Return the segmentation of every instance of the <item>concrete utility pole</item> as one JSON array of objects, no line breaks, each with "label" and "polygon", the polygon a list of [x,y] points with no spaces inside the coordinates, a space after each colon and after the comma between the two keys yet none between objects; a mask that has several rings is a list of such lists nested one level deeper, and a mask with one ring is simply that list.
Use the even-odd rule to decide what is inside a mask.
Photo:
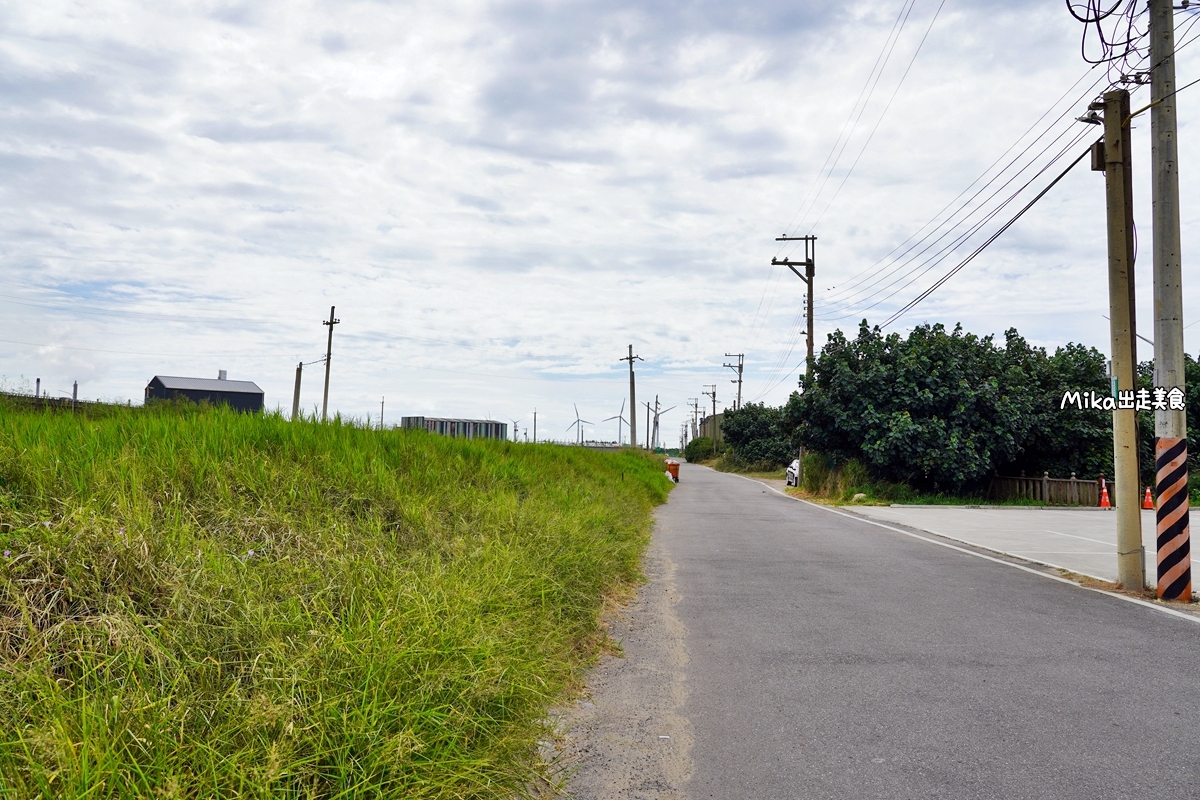
[{"label": "concrete utility pole", "polygon": [[379,428],[381,431],[384,429],[383,424],[384,406],[385,396],[381,396],[381,410],[379,420]]},{"label": "concrete utility pole", "polygon": [[744,365],[744,354],[736,354],[726,353],[725,357],[736,357],[738,360],[737,365],[726,363],[722,365],[735,370],[737,375],[737,379],[731,382],[737,384],[737,398],[735,404],[735,410],[740,409],[741,405],[743,369]]},{"label": "concrete utility pole", "polygon": [[1165,389],[1168,397],[1175,393],[1180,402],[1155,409],[1157,508],[1157,596],[1188,601],[1191,595],[1189,502],[1188,497],[1186,409],[1182,399],[1186,396],[1182,315],[1181,259],[1174,51],[1174,12],[1172,0],[1148,0],[1149,14],[1153,215],[1153,264],[1155,331],[1155,387]]},{"label": "concrete utility pole", "polygon": [[301,387],[303,363],[302,361],[297,364],[295,379],[293,403],[291,418],[294,422],[299,416]]},{"label": "concrete utility pole", "polygon": [[712,401],[712,414],[709,433],[715,447],[716,446],[717,432],[715,428],[716,424],[715,418],[716,414],[717,393],[715,384],[713,385],[705,385],[705,387],[712,390],[701,392],[706,396],[710,397]]},{"label": "concrete utility pole", "polygon": [[650,426],[651,410],[651,405],[647,402],[642,404],[645,405],[647,410],[646,433],[647,438],[645,449],[649,450],[650,448],[651,424]]},{"label": "concrete utility pole", "polygon": [[322,422],[326,421],[327,417],[327,412],[330,376],[330,365],[332,345],[333,326],[341,322],[334,317],[335,306],[331,306],[330,319],[321,323],[329,327],[327,350],[327,354],[325,360],[325,377],[322,410]]},{"label": "concrete utility pole", "polygon": [[659,424],[659,399],[657,394],[656,396],[654,406],[653,422],[651,440],[651,451],[657,450]]},{"label": "concrete utility pole", "polygon": [[[807,284],[807,297],[804,305],[807,319],[807,353],[805,365],[805,375],[810,374],[814,356],[813,285],[813,279],[815,275],[815,248],[816,236],[790,237],[786,236],[776,237],[776,241],[803,241],[805,248],[805,257],[803,261],[794,261],[789,258],[780,259],[772,258],[772,265],[786,266]],[[802,265],[806,271],[802,274],[795,268]]]},{"label": "concrete utility pole", "polygon": [[641,357],[637,356],[632,353],[632,345],[628,345],[628,357],[619,360],[629,362],[630,402],[631,415],[629,420],[630,428],[630,438],[631,446],[637,447],[636,422],[636,402],[635,385],[634,362],[638,360],[645,361]]},{"label": "concrete utility pole", "polygon": [[537,412],[536,407],[533,412],[533,441],[535,445],[537,442],[537,435],[536,437],[537,429]]},{"label": "concrete utility pole", "polygon": [[1145,581],[1144,551],[1142,545],[1139,494],[1139,474],[1135,401],[1136,389],[1136,329],[1134,287],[1134,251],[1129,92],[1123,89],[1104,93],[1103,102],[1091,104],[1091,111],[1102,110],[1104,115],[1104,139],[1093,146],[1092,168],[1105,172],[1108,245],[1108,270],[1112,372],[1117,405],[1113,412],[1115,502],[1117,518],[1118,581],[1127,589],[1142,589]]},{"label": "concrete utility pole", "polygon": [[698,425],[699,413],[698,398],[689,398],[688,403],[692,409],[693,415],[691,433],[691,438],[694,439],[699,437]]},{"label": "concrete utility pole", "polygon": [[[814,324],[813,309],[815,265],[815,248],[816,236],[789,237],[785,235],[776,238],[776,241],[803,241],[805,248],[805,258],[803,262],[796,262],[786,258],[781,261],[776,258],[772,259],[772,265],[785,265],[806,283],[807,291],[804,309],[806,314],[807,326],[807,348],[805,364],[805,375],[811,375],[814,356]],[[802,446],[798,450],[798,459],[802,476],[804,456],[804,450]],[[803,275],[795,268],[802,265],[806,268]]]}]

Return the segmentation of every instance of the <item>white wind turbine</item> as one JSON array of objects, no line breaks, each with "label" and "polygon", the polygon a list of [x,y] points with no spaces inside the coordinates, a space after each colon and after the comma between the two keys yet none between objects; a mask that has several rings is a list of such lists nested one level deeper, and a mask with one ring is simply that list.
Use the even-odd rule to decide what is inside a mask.
[{"label": "white wind turbine", "polygon": [[653,417],[652,442],[652,449],[657,448],[658,444],[659,426],[659,420],[662,414],[674,409],[677,406],[672,406],[672,407],[656,411]]},{"label": "white wind turbine", "polygon": [[572,427],[576,428],[577,438],[577,444],[582,445],[583,443],[583,437],[582,424],[595,424],[589,421],[581,419],[578,412],[577,405],[573,404],[576,415],[576,421],[567,427],[568,432]]},{"label": "white wind turbine", "polygon": [[617,443],[619,447],[622,442],[622,425],[627,422],[623,416],[625,401],[623,398],[620,411],[619,411],[618,415],[607,418],[603,421],[610,421],[613,419],[618,419],[618,438]]}]

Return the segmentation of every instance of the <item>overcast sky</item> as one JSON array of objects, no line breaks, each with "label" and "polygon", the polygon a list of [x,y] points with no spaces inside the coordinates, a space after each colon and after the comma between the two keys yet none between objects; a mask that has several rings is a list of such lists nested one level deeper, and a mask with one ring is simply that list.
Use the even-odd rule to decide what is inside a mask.
[{"label": "overcast sky", "polygon": [[[538,408],[538,435],[565,438],[577,403],[590,437],[612,439],[628,382],[622,358],[631,342],[640,357],[638,398],[678,407],[663,417],[664,439],[675,443],[688,401],[715,382],[720,409],[735,396],[725,352],[746,352],[745,399],[782,403],[793,388],[804,345],[795,335],[804,284],[771,264],[781,232],[816,234],[817,344],[836,326],[852,332],[862,317],[879,324],[948,270],[1066,165],[1053,168],[952,258],[894,283],[917,263],[886,257],[948,206],[998,159],[1024,157],[989,192],[1029,165],[998,198],[1022,184],[1078,135],[1094,139],[1100,130],[1077,122],[1102,75],[1080,59],[1080,28],[1061,3],[946,0],[877,3],[586,0],[579,2],[62,2],[0,6],[0,311],[0,373],[9,389],[41,384],[52,393],[139,400],[154,374],[249,379],[264,387],[268,406],[290,410],[295,365],[323,357],[329,307],[337,305],[330,408],[375,422],[386,395],[385,422],[410,414],[516,420],[524,433]],[[991,248],[888,330],[934,321],[996,335],[1011,326],[1048,349],[1074,340],[1108,351],[1103,179],[1084,162]],[[1193,320],[1200,198],[1200,86],[1178,96],[1186,323]],[[1140,116],[1135,134],[1135,200],[1143,259],[1138,263],[1140,332],[1153,339],[1150,302],[1149,120]],[[306,367],[302,403],[310,411],[321,402],[322,366]],[[1199,45],[1179,53],[1179,85],[1200,76]]]}]

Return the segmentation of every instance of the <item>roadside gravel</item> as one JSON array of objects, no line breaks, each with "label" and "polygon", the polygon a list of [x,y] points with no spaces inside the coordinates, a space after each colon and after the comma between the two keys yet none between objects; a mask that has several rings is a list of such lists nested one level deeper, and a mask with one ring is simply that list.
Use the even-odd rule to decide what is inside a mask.
[{"label": "roadside gravel", "polygon": [[683,788],[691,774],[691,725],[678,712],[687,698],[686,669],[688,658],[684,645],[686,630],[673,611],[679,597],[674,584],[674,566],[656,541],[648,552],[644,569],[648,579],[632,603],[616,612],[609,621],[611,638],[619,642],[624,656],[606,656],[589,675],[585,697],[553,714],[559,735],[550,759],[554,768],[567,775],[565,796],[578,800],[684,800]]}]

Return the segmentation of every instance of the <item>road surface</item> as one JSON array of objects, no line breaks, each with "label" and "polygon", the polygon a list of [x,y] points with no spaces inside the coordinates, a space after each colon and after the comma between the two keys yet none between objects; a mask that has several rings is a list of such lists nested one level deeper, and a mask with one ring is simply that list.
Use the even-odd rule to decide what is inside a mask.
[{"label": "road surface", "polygon": [[680,484],[659,513],[650,582],[621,625],[626,657],[600,667],[599,682],[573,724],[578,771],[568,788],[575,798],[714,798],[1098,798],[1200,797],[1200,624],[780,496],[759,483],[684,464]]}]

